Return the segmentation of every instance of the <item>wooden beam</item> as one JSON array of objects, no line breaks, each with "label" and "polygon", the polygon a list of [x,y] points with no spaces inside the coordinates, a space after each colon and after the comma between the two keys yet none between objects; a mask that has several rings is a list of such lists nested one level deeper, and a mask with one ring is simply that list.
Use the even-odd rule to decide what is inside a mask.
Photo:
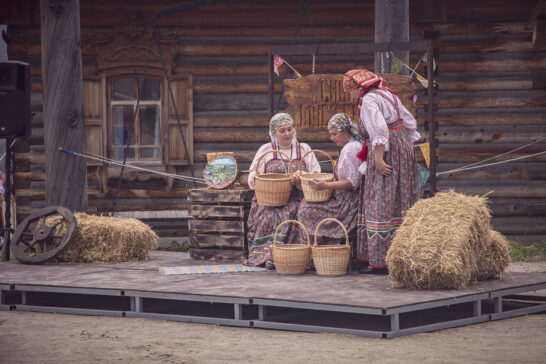
[{"label": "wooden beam", "polygon": [[83,114],[83,93],[79,7],[79,0],[66,0],[62,2],[51,0],[41,0],[42,67],[44,88],[44,125],[45,133],[46,177],[45,181],[47,206],[58,205],[68,208],[73,211],[87,211],[88,206],[87,195],[87,177],[86,160],[61,152],[59,146],[81,154],[85,153],[85,128]]}]

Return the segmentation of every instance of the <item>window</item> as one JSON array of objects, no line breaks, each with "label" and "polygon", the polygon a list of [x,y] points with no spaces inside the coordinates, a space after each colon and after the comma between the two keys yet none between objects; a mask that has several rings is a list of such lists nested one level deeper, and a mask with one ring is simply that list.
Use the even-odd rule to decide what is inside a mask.
[{"label": "window", "polygon": [[[127,160],[142,161],[154,161],[161,160],[161,80],[149,78],[142,78],[140,86],[138,77],[125,77],[111,80],[110,85],[111,89],[110,100],[112,134],[111,143],[111,153],[114,159],[123,160],[125,152]],[[134,114],[138,103],[138,114]]]},{"label": "window", "polygon": [[[176,103],[176,108],[170,97],[167,82],[162,70],[148,70],[148,74],[142,81],[138,115],[134,115],[138,97],[138,84],[144,70],[136,67],[129,74],[126,68],[112,69],[98,75],[86,75],[84,79],[84,110],[86,129],[86,151],[92,154],[122,161],[123,155],[127,149],[127,160],[132,163],[142,163],[157,166],[188,166],[193,157],[193,124],[192,81],[191,74],[170,75],[171,92]],[[99,160],[88,158],[88,166],[100,166],[105,164]]]}]

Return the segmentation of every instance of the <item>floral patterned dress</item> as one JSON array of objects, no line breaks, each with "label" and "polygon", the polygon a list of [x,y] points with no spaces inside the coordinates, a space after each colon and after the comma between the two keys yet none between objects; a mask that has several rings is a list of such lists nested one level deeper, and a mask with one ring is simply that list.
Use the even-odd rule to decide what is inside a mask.
[{"label": "floral patterned dress", "polygon": [[[247,223],[248,229],[247,237],[249,253],[248,258],[243,261],[243,264],[249,266],[260,266],[269,260],[273,261],[272,251],[271,249],[273,242],[275,231],[278,225],[284,221],[289,220],[296,220],[299,205],[303,197],[303,192],[293,186],[288,204],[284,206],[275,207],[259,205],[255,196],[253,199]],[[277,237],[276,243],[285,244],[293,244],[298,242],[298,231],[299,227],[294,224],[287,223],[280,228]],[[271,153],[276,155],[265,164],[265,173],[286,173],[287,168],[287,164],[278,153]],[[296,157],[292,159],[292,167],[294,171],[298,170],[302,155],[302,149],[298,144]],[[309,168],[305,165],[308,163],[303,161],[302,170],[307,171]],[[318,166],[318,162],[313,154],[313,158]],[[307,145],[305,149],[311,149]]]},{"label": "floral patterned dress", "polygon": [[307,228],[311,239],[316,234],[321,237],[322,243],[337,242],[341,239],[345,239],[345,234],[342,228],[338,223],[331,221],[326,222],[320,226],[320,231],[316,232],[317,225],[325,218],[334,218],[340,221],[345,227],[348,233],[355,229],[357,224],[357,217],[360,192],[359,188],[360,184],[361,176],[358,170],[361,161],[355,156],[361,149],[362,143],[353,138],[349,143],[345,145],[341,151],[337,167],[336,179],[341,180],[348,179],[352,184],[354,189],[348,190],[334,190],[332,196],[328,201],[322,202],[310,202],[303,200],[300,204],[297,215],[297,219]]},{"label": "floral patterned dress", "polygon": [[[386,267],[385,258],[395,232],[402,222],[404,213],[419,199],[419,184],[416,161],[413,144],[421,136],[415,129],[415,120],[395,95],[387,91],[376,90],[369,93],[363,97],[363,103],[361,111],[359,127],[362,135],[370,136],[366,141],[368,147],[365,186],[360,195],[361,200],[358,220],[359,230],[366,232],[366,236],[362,236],[357,246],[357,259],[369,262],[370,267],[379,268]],[[385,144],[384,162],[392,167],[392,173],[388,176],[384,176],[377,170],[374,155],[374,148],[376,144]],[[381,128],[382,132],[377,132],[374,127]]]}]

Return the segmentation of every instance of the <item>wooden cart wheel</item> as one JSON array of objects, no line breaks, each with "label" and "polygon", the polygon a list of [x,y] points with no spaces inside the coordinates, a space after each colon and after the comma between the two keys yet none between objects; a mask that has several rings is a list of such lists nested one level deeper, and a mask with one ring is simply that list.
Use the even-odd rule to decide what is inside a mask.
[{"label": "wooden cart wheel", "polygon": [[74,214],[66,208],[61,206],[50,206],[34,213],[27,217],[17,228],[12,239],[11,246],[11,250],[14,256],[21,262],[27,264],[41,264],[59,255],[67,246],[73,237],[77,227],[77,223]]}]

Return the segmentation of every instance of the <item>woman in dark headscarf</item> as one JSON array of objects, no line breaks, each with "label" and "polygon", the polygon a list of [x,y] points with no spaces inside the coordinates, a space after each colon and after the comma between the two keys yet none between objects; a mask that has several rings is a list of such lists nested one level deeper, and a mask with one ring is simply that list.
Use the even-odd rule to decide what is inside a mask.
[{"label": "woman in dark headscarf", "polygon": [[[309,180],[309,185],[314,190],[333,190],[332,198],[324,202],[310,202],[303,200],[300,204],[298,211],[298,219],[307,229],[310,235],[315,235],[317,225],[325,218],[335,218],[344,224],[348,232],[356,228],[358,207],[362,177],[359,172],[360,161],[357,156],[362,147],[362,139],[358,133],[356,124],[345,114],[340,113],[335,115],[329,120],[328,129],[331,140],[341,149],[336,166],[336,181]],[[328,242],[332,242],[332,239],[341,239],[345,237],[342,227],[334,222],[325,222],[320,228],[318,235]]]},{"label": "woman in dark headscarf", "polygon": [[360,232],[357,250],[357,259],[370,263],[368,267],[361,269],[361,273],[388,273],[385,258],[395,232],[402,222],[404,213],[419,199],[419,184],[413,143],[419,139],[420,135],[416,129],[416,120],[402,104],[397,94],[388,88],[384,79],[369,71],[362,69],[348,71],[344,76],[343,84],[345,92],[349,92],[358,97],[359,121],[358,125],[361,135],[366,139],[363,149],[358,155],[367,162],[365,185],[361,196],[362,200],[358,223]]}]

